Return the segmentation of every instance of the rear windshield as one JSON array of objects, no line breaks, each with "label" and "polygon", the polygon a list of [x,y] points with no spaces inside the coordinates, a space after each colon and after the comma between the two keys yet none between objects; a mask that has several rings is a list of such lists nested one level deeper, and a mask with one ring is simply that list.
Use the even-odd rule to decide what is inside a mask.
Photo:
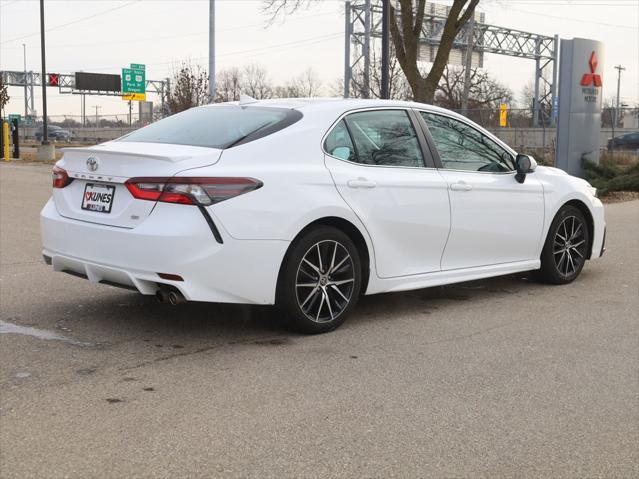
[{"label": "rear windshield", "polygon": [[127,135],[117,140],[127,142],[143,142],[176,144],[224,149],[258,139],[280,130],[298,121],[303,116],[299,111],[284,108],[225,106],[217,107],[199,107],[190,109],[161,120]]}]

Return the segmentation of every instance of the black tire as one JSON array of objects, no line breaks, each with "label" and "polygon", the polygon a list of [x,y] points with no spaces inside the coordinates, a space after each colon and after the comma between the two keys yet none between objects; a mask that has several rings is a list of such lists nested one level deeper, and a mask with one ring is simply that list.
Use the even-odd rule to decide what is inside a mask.
[{"label": "black tire", "polygon": [[588,224],[582,212],[574,206],[564,205],[559,211],[553,220],[548,233],[541,256],[541,267],[539,274],[542,281],[553,284],[565,284],[574,281],[579,275],[587,259],[590,242]]},{"label": "black tire", "polygon": [[287,325],[297,331],[309,334],[315,334],[329,332],[340,326],[357,303],[360,294],[362,273],[360,257],[357,248],[349,237],[339,229],[328,226],[319,226],[308,231],[292,244],[284,260],[278,283],[276,305]]}]

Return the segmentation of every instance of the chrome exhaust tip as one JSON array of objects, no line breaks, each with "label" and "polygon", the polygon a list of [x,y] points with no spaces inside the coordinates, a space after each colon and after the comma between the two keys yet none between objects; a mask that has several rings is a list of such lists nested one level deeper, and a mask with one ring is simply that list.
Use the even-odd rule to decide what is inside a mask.
[{"label": "chrome exhaust tip", "polygon": [[164,304],[162,303],[167,303],[169,300],[168,295],[169,297],[169,292],[165,290],[161,289],[159,289],[156,293],[156,298],[159,303]]},{"label": "chrome exhaust tip", "polygon": [[177,291],[169,291],[168,294],[168,302],[173,306],[175,306],[186,303],[187,301],[182,294]]}]

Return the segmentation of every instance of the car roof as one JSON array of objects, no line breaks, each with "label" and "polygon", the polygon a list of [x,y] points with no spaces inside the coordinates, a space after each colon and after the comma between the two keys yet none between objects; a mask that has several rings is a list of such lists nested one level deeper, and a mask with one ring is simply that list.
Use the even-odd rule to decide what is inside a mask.
[{"label": "car roof", "polygon": [[[391,107],[420,109],[430,111],[451,114],[456,116],[460,116],[450,110],[427,104],[408,101],[375,99],[331,98],[313,97],[315,98],[284,98],[257,100],[242,103],[243,106],[254,106],[293,109],[303,111],[332,112],[338,115],[349,110],[365,108],[386,108]],[[226,105],[241,105],[237,100],[232,102],[218,103],[206,106],[211,107]]]}]

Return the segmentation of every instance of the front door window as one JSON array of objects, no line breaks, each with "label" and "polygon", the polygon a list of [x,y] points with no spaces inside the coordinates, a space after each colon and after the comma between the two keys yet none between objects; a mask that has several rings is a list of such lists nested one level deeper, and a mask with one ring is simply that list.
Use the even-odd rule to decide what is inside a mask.
[{"label": "front door window", "polygon": [[447,116],[424,112],[420,112],[427,125],[439,154],[443,168],[468,171],[493,172],[507,172],[514,171],[514,160],[510,154],[487,136],[463,122]]}]

